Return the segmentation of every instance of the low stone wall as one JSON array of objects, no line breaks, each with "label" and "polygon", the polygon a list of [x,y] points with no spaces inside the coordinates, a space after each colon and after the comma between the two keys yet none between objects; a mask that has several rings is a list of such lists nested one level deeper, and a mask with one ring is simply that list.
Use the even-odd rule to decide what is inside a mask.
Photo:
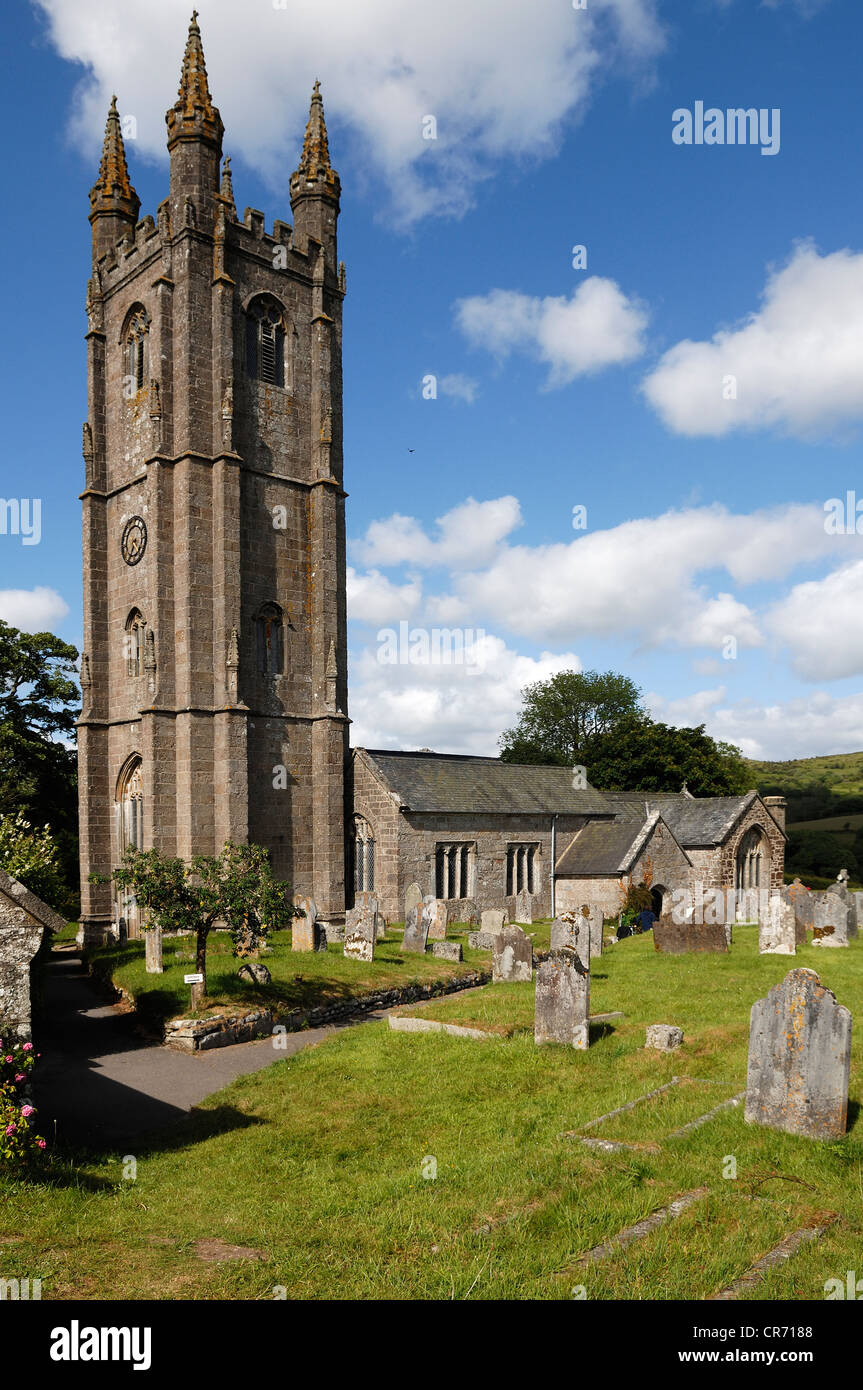
[{"label": "low stone wall", "polygon": [[165,1026],[165,1045],[177,1050],[194,1052],[251,1041],[270,1036],[277,1025],[289,1032],[318,1027],[347,1018],[460,991],[489,983],[491,979],[491,970],[476,970],[449,980],[422,984],[417,983],[377,992],[354,1000],[341,1001],[304,1011],[294,1011],[282,1014],[270,1009],[253,1010],[241,1015],[214,1015],[205,1019],[171,1019]]}]

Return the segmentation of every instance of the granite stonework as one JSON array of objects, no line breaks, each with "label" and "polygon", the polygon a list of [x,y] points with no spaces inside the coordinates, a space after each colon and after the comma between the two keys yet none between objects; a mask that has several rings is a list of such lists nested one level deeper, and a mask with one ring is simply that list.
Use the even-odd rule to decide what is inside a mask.
[{"label": "granite stonework", "polygon": [[306,904],[310,903],[310,911],[303,916],[293,918],[291,925],[292,951],[311,952],[326,951],[328,942],[328,929],[318,922],[314,903],[306,899]]},{"label": "granite stonework", "polygon": [[516,895],[514,922],[530,926],[533,922],[533,912],[532,895],[525,890]]},{"label": "granite stonework", "polygon": [[654,949],[664,954],[711,953],[727,953],[729,948],[725,924],[719,923],[696,923],[690,922],[676,923],[669,917],[664,917],[657,920],[653,927]]},{"label": "granite stonework", "polygon": [[358,914],[357,920],[350,926],[346,922],[343,955],[347,958],[367,963],[374,961],[374,949],[377,936],[374,910],[362,909]]},{"label": "granite stonework", "polygon": [[508,923],[508,914],[506,909],[495,909],[483,909],[480,920],[480,929],[483,934],[493,934],[502,930]]},{"label": "granite stonework", "polygon": [[421,905],[423,898],[423,893],[418,883],[412,882],[405,891],[404,910],[404,916],[406,921],[408,912],[414,907]]},{"label": "granite stonework", "polygon": [[162,928],[156,924],[151,924],[145,928],[143,932],[145,944],[145,974],[163,974],[162,943]]},{"label": "granite stonework", "polygon": [[839,1139],[846,1133],[852,1023],[850,1010],[838,1004],[832,992],[823,986],[814,970],[795,969],[752,1006],[751,1012],[745,1120],[814,1139]]},{"label": "granite stonework", "polygon": [[645,1047],[663,1052],[669,1052],[677,1050],[682,1045],[684,1038],[683,1030],[676,1026],[664,1024],[656,1024],[647,1026]]},{"label": "granite stonework", "polygon": [[793,906],[778,893],[773,893],[770,898],[767,910],[759,924],[759,953],[792,955],[796,954],[796,919]]},{"label": "granite stonework", "polygon": [[442,941],[446,939],[448,916],[448,910],[446,901],[427,897],[424,901],[424,910],[428,920],[428,939],[434,941]]},{"label": "granite stonework", "polygon": [[585,1051],[589,1045],[590,992],[590,971],[570,946],[551,950],[543,963],[538,966],[536,980],[535,1023],[535,1040],[536,1044],[557,1043]]},{"label": "granite stonework", "polygon": [[432,955],[437,958],[458,962],[463,961],[463,952],[461,943],[454,941],[444,941],[438,940],[433,943],[432,948]]},{"label": "granite stonework", "polygon": [[[116,112],[109,116],[100,176],[91,192],[92,268],[87,290],[88,414],[83,433],[83,642],[78,739],[82,912],[86,944],[105,940],[119,911],[110,876],[121,860],[132,803],[139,805],[142,845],[182,859],[219,853],[227,841],[265,846],[276,878],[314,896],[322,922],[341,921],[345,910],[345,799],[348,746],[341,340],[345,277],[337,246],[340,183],[326,152],[320,93],[314,95],[305,150],[290,183],[290,204],[267,229],[263,213],[250,209],[238,217],[228,174],[220,179],[223,124],[209,92],[196,23],[184,66],[180,99],[168,112],[169,180],[155,215],[140,216]],[[128,375],[129,352],[137,353],[135,380]]]},{"label": "granite stonework", "polygon": [[426,951],[429,929],[429,917],[425,909],[425,903],[420,903],[409,910],[406,920],[402,946],[403,951],[422,954]]},{"label": "granite stonework", "polygon": [[805,945],[807,938],[807,929],[812,930],[814,923],[814,903],[812,894],[797,877],[791,885],[783,886],[781,892],[783,899],[792,906],[795,916],[795,945]]},{"label": "granite stonework", "polygon": [[[384,916],[380,909],[379,897],[370,890],[363,890],[355,893],[354,900],[354,911],[363,909],[374,914],[375,921],[376,937],[378,941],[385,939],[386,933],[386,924]],[[350,919],[350,910],[346,915],[346,927]]]},{"label": "granite stonework", "polygon": [[523,981],[531,981],[533,971],[533,949],[531,940],[516,924],[505,928],[494,936],[493,955],[493,983]]},{"label": "granite stonework", "polygon": [[31,964],[42,943],[45,932],[60,932],[67,924],[57,913],[0,868],[0,1036],[23,1042],[31,1039]]},{"label": "granite stonework", "polygon": [[578,911],[561,913],[552,923],[551,932],[551,950],[569,947],[574,949],[581,961],[587,966],[591,957],[591,944],[590,919]]},{"label": "granite stonework", "polygon": [[[589,952],[591,960],[602,956],[604,919],[602,907],[595,903],[586,902],[580,905],[576,911],[582,920],[578,927],[579,934],[586,928],[589,941]],[[572,914],[566,913],[567,918]]]},{"label": "granite stonework", "polygon": [[823,947],[847,947],[849,943],[849,907],[840,894],[829,891],[815,895],[813,936],[812,944]]},{"label": "granite stonework", "polygon": [[472,949],[489,950],[493,950],[495,938],[497,934],[483,931],[473,932],[468,934],[468,946]]}]

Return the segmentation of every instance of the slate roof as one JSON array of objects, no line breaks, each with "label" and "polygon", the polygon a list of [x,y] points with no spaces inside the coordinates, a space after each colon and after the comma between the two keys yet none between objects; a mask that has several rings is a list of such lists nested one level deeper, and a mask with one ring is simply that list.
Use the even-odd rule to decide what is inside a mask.
[{"label": "slate roof", "polygon": [[[656,794],[573,789],[571,767],[501,763],[499,758],[357,748],[356,753],[367,757],[388,789],[406,810],[428,813],[586,815],[600,818],[585,843],[602,863],[615,857],[615,868],[620,864],[623,854],[652,816],[659,814],[681,848],[718,845],[758,794],[754,790],[738,796],[696,798],[686,792]],[[608,854],[599,845],[608,843]]]},{"label": "slate roof", "polygon": [[62,931],[66,925],[66,921],[43,901],[12,877],[0,867],[0,892],[44,926],[54,931]]},{"label": "slate roof", "polygon": [[389,789],[397,795],[405,808],[415,812],[529,814],[596,814],[614,818],[617,809],[608,803],[607,794],[591,788],[577,790],[572,787],[572,768],[564,767],[502,763],[499,759],[430,753],[395,752],[387,750],[355,750],[366,754]]},{"label": "slate roof", "polygon": [[642,839],[643,821],[591,821],[579,831],[560,856],[555,866],[555,873],[562,876],[611,875],[624,871],[634,856],[632,852],[637,842]]}]

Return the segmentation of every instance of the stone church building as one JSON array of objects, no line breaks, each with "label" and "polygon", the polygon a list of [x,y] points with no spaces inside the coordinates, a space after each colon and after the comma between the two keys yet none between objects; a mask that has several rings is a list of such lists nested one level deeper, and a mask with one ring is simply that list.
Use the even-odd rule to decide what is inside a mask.
[{"label": "stone church building", "polygon": [[299,166],[290,179],[291,224],[249,208],[238,218],[220,116],[211,96],[198,24],[192,16],[176,101],[167,113],[168,196],[146,217],[131,181],[115,100],[109,112],[98,178],[91,191],[92,269],[87,289],[88,418],[84,426],[82,714],[78,725],[82,914],[85,941],[102,940],[122,915],[136,933],[136,904],[117,898],[109,877],[129,845],[181,856],[218,853],[227,839],[266,846],[277,876],[314,898],[322,922],[339,921],[358,890],[374,887],[389,920],[402,920],[405,888],[412,882],[449,901],[454,921],[529,891],[540,914],[589,898],[614,911],[620,877],[652,861],[658,899],[697,874],[717,885],[782,883],[784,832],[781,799],[625,795],[573,789],[568,769],[508,766],[497,760],[348,748],[345,515],[342,460],[342,304],[347,282],[336,244],[341,182],[330,161],[322,98],[315,83]]}]

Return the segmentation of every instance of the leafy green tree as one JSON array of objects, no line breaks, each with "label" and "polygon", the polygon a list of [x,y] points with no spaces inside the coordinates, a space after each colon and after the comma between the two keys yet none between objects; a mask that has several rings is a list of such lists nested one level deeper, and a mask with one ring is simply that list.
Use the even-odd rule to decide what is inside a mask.
[{"label": "leafy green tree", "polygon": [[8,815],[0,816],[0,867],[60,913],[69,914],[74,910],[73,896],[64,882],[60,871],[58,851],[48,825],[36,830],[19,811],[15,816]]},{"label": "leafy green tree", "polygon": [[196,938],[196,972],[204,976],[203,983],[192,987],[192,1006],[200,1004],[206,994],[206,952],[208,935],[218,921],[227,924],[236,947],[248,928],[249,919],[254,916],[258,936],[285,926],[299,913],[291,901],[291,888],[273,878],[267,850],[259,845],[239,845],[227,841],[218,857],[196,856],[187,864],[184,860],[163,855],[157,850],[126,849],[122,864],[112,875],[117,886],[132,893],[152,924],[166,931],[192,931]]},{"label": "leafy green tree", "polygon": [[850,875],[859,881],[860,871],[856,856],[845,840],[826,830],[797,830],[791,825],[788,829],[789,838],[786,850],[786,868],[789,873],[798,874],[810,873],[829,879],[835,878],[842,868],[847,868]]},{"label": "leafy green tree", "polygon": [[590,785],[604,790],[659,792],[680,790],[684,782],[694,796],[738,795],[747,789],[748,774],[745,762],[738,749],[728,744],[716,741],[706,734],[704,726],[678,728],[644,718],[630,718],[617,724],[612,731],[598,735],[588,742],[583,760]]},{"label": "leafy green tree", "polygon": [[49,633],[26,634],[0,620],[0,816],[21,813],[33,825],[50,824],[57,849],[57,864],[68,887],[75,890],[78,881],[76,756],[68,745],[74,738],[79,699],[76,672],[77,649]]},{"label": "leafy green tree", "polygon": [[624,720],[647,718],[640,704],[641,691],[630,678],[611,671],[602,673],[565,671],[522,689],[523,708],[516,725],[502,734],[499,741],[502,761],[572,765],[585,763],[587,746],[598,736],[609,733]]}]

